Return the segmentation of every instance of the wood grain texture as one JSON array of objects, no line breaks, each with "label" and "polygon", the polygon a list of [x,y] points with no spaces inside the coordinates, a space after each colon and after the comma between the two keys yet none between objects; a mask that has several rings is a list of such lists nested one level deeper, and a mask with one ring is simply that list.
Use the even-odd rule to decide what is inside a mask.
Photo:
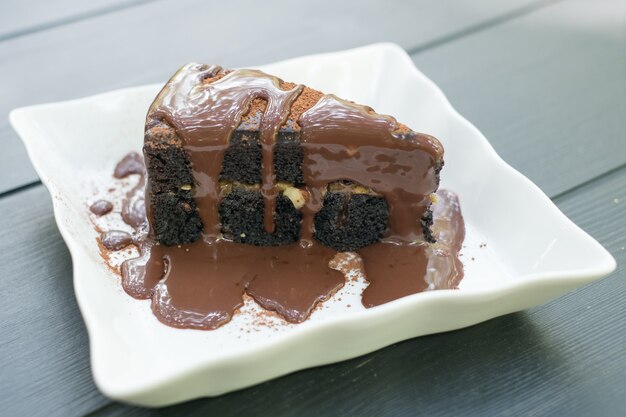
[{"label": "wood grain texture", "polygon": [[90,372],[87,334],[76,304],[72,283],[71,259],[54,221],[50,198],[42,185],[35,188],[0,199],[0,228],[2,232],[0,240],[0,295],[2,314],[0,325],[0,414],[8,416],[55,416],[64,417],[83,414],[106,403],[106,399],[97,391]]},{"label": "wood grain texture", "polygon": [[[181,0],[156,2],[82,21],[0,43],[0,115],[6,115],[13,108],[25,105],[75,98],[123,87],[164,81],[182,64],[191,61],[220,63],[225,66],[251,66],[311,53],[343,49],[380,41],[392,41],[410,49],[442,39],[519,9],[525,10],[529,5],[544,4],[545,0],[518,0],[503,2],[493,0],[434,2],[426,0],[397,2],[393,7],[383,6],[375,0],[340,2],[325,0],[312,3],[285,0],[257,3],[241,1],[211,2],[200,0]],[[36,179],[36,174],[26,159],[24,150],[4,116],[0,120],[0,142],[7,151],[0,153],[0,193]]]},{"label": "wood grain texture", "polygon": [[[586,1],[573,0],[555,4],[509,22],[413,56],[415,63],[444,90],[454,106],[483,132],[503,158],[520,170],[550,195],[559,194],[580,183],[626,163],[626,82],[626,2],[615,0]],[[528,149],[540,150],[529,161]]]},{"label": "wood grain texture", "polygon": [[8,124],[0,127],[0,143],[2,147],[0,159],[2,164],[0,180],[0,195],[23,185],[39,180],[39,179],[32,166],[23,144],[17,135]]},{"label": "wood grain texture", "polygon": [[87,1],[81,0],[3,0],[0,11],[0,42],[5,40],[68,23],[142,3],[147,0],[91,0]]},{"label": "wood grain texture", "polygon": [[101,416],[229,416],[254,415],[289,416],[412,416],[417,414],[431,416],[516,416],[520,415],[617,416],[626,408],[626,360],[626,267],[626,167],[560,198],[556,202],[566,214],[608,248],[618,261],[618,269],[612,276],[582,288],[545,305],[522,312],[494,319],[482,324],[457,331],[414,339],[347,362],[303,371],[248,389],[212,399],[203,399],[159,410],[145,409],[118,404],[108,405],[94,415]]}]

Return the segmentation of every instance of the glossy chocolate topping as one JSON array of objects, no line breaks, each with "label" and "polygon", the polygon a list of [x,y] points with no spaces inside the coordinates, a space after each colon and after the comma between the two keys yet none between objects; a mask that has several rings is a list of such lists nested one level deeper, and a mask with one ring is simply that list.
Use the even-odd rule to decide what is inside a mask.
[{"label": "glossy chocolate topping", "polygon": [[256,70],[240,70],[234,71],[212,83],[202,83],[206,79],[215,76],[221,71],[221,67],[191,64],[182,68],[168,83],[154,102],[148,117],[157,118],[162,117],[174,126],[188,153],[195,181],[194,196],[203,225],[205,239],[211,241],[218,237],[221,229],[218,212],[220,198],[219,176],[221,172],[223,158],[231,137],[253,100],[258,98],[268,101],[260,127],[260,134],[262,149],[262,194],[265,202],[264,227],[270,233],[274,231],[274,213],[276,196],[275,177],[273,167],[274,145],[278,129],[285,123],[292,104],[302,90],[302,85],[289,90],[281,90],[279,79]]},{"label": "glossy chocolate topping", "polygon": [[298,122],[302,129],[301,143],[304,149],[303,176],[310,196],[303,210],[304,216],[301,238],[310,239],[313,233],[313,217],[321,208],[327,185],[335,181],[349,179],[384,196],[389,207],[389,220],[387,238],[403,242],[412,242],[423,237],[420,219],[430,204],[429,196],[437,189],[435,170],[443,149],[435,138],[408,131],[403,133],[398,130],[398,124],[394,118],[376,114],[371,108],[342,100],[332,95],[326,95],[314,106],[303,114]]},{"label": "glossy chocolate topping", "polygon": [[[203,238],[195,243],[170,247],[158,244],[148,237],[134,242],[140,246],[141,257],[127,261],[122,265],[123,288],[135,298],[152,298],[152,310],[161,321],[175,327],[214,329],[229,321],[247,294],[265,309],[275,311],[290,322],[298,323],[306,319],[317,303],[327,299],[345,283],[344,274],[328,266],[337,264],[335,251],[317,243],[314,238],[314,217],[321,208],[328,184],[348,180],[386,198],[389,209],[389,222],[384,241],[361,249],[356,256],[369,284],[363,295],[363,305],[370,307],[427,289],[454,288],[462,277],[462,265],[458,260],[458,251],[463,238],[463,224],[457,199],[451,194],[442,194],[436,207],[434,233],[441,241],[435,245],[425,243],[420,220],[430,205],[438,185],[436,172],[441,168],[443,150],[437,139],[410,131],[391,117],[376,114],[372,109],[328,95],[315,94],[303,100],[305,88],[254,70],[225,71],[216,66],[189,64],[177,72],[158,95],[148,114],[148,125],[155,120],[164,120],[175,129],[189,158],[194,178],[193,195],[203,227]],[[265,102],[259,129],[262,154],[261,192],[264,200],[264,228],[269,233],[274,232],[274,212],[277,193],[273,159],[277,132],[287,126],[300,131],[300,143],[304,152],[303,170],[305,202],[299,242],[287,246],[260,247],[234,243],[222,239],[218,207],[221,199],[219,181],[224,155],[230,139],[254,101],[259,99]],[[138,231],[145,224],[149,203],[144,208],[143,178],[122,204],[123,219]]]}]

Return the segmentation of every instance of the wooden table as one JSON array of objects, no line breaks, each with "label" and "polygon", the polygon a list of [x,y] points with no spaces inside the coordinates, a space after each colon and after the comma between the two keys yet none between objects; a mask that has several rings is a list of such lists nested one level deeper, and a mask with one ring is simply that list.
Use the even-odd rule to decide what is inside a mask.
[{"label": "wooden table", "polygon": [[[543,415],[598,416],[624,415],[626,408],[626,160],[626,2],[620,0],[405,1],[383,8],[377,1],[257,2],[229,1],[55,0],[7,0],[0,5],[0,151],[0,301],[0,414],[10,416],[266,415],[271,416]],[[377,41],[395,41],[408,51],[419,68],[440,85],[455,107],[482,130],[502,157],[540,186],[569,217],[605,245],[618,260],[618,270],[611,276],[540,307],[498,318],[467,329],[410,340],[353,360],[301,372],[214,399],[203,399],[160,410],[143,409],[112,402],[100,394],[92,382],[86,333],[72,290],[72,268],[69,253],[55,225],[49,196],[30,165],[24,148],[5,117],[12,107],[75,98],[127,86],[163,81],[181,64],[192,60],[232,66],[252,66],[304,54],[344,49]]]}]

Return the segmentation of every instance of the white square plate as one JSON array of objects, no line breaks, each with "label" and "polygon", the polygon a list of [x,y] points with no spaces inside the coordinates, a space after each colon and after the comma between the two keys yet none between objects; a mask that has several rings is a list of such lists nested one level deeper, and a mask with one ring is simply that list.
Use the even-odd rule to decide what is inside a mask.
[{"label": "white square plate", "polygon": [[116,162],[127,152],[141,149],[146,110],[161,86],[155,85],[126,89],[77,100],[16,109],[10,115],[11,122],[22,138],[37,171],[53,197],[55,216],[60,230],[72,254],[76,296],[89,333],[93,374],[98,387],[111,398],[146,405],[164,405],[197,397],[219,395],[301,369],[352,358],[408,338],[465,327],[504,314],[532,307],[614,271],[615,261],[603,247],[564,216],[538,187],[501,160],[480,132],[454,110],[438,87],[415,68],[407,53],[394,44],[377,44],[347,51],[304,57],[265,66],[261,70],[374,107],[378,112],[390,114],[415,129],[439,137],[445,148],[445,167],[442,173],[442,187],[458,192],[467,227],[467,236],[463,252],[466,275],[458,290],[440,290],[417,294],[366,310],[359,303],[358,288],[345,288],[313,313],[310,319],[300,325],[265,325],[242,313],[217,331],[178,330],[161,324],[150,312],[149,302],[132,299],[122,291],[118,277],[106,268],[95,242],[96,235],[86,204],[94,199],[94,184],[105,190]]}]

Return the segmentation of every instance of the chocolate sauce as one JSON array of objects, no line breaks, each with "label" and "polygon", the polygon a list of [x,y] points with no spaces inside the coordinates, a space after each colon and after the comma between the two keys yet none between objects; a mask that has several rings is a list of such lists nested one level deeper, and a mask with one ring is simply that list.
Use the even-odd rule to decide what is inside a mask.
[{"label": "chocolate sauce", "polygon": [[[335,250],[319,245],[314,238],[314,216],[321,208],[329,183],[348,180],[385,197],[391,214],[384,241],[359,250],[356,264],[363,268],[369,284],[363,295],[363,305],[370,307],[427,289],[454,288],[462,277],[462,265],[457,259],[464,232],[458,201],[451,193],[440,193],[440,201],[436,206],[433,232],[440,242],[434,246],[425,243],[420,219],[430,205],[431,194],[437,189],[436,171],[440,168],[443,150],[436,139],[406,129],[389,116],[378,115],[370,108],[327,95],[310,105],[291,125],[300,130],[300,142],[304,152],[303,171],[306,198],[299,242],[287,246],[259,247],[233,243],[222,238],[218,209],[221,197],[219,181],[223,158],[233,132],[239,125],[254,99],[263,99],[266,103],[259,130],[262,153],[261,193],[264,199],[264,228],[269,234],[274,232],[274,214],[277,191],[273,159],[277,132],[282,128],[303,89],[300,85],[287,89],[281,79],[253,70],[239,70],[226,73],[220,67],[192,64],[182,68],[159,93],[148,113],[148,119],[165,119],[176,131],[189,158],[194,178],[193,194],[203,226],[203,239],[192,244],[169,247],[154,243],[148,235],[138,242],[142,256],[122,264],[123,288],[134,298],[152,298],[152,310],[159,320],[174,327],[214,329],[229,321],[247,293],[264,309],[275,311],[290,322],[297,323],[306,319],[317,303],[324,301],[345,284],[346,266],[335,268],[338,264]],[[122,206],[123,219],[137,230],[143,228],[151,208],[144,206],[144,177],[127,196]]]},{"label": "chocolate sauce", "polygon": [[119,250],[129,245],[133,242],[132,236],[128,233],[124,231],[115,230],[111,230],[101,234],[101,241],[104,247],[110,250]]},{"label": "chocolate sauce", "polygon": [[458,256],[465,236],[465,228],[457,196],[448,190],[439,190],[437,194],[438,200],[433,206],[434,223],[432,229],[437,244],[416,243],[412,244],[400,244],[389,242],[377,243],[361,249],[357,252],[363,260],[366,278],[370,285],[363,291],[362,302],[365,307],[373,307],[409,295],[427,290],[456,288],[463,277],[463,266]]},{"label": "chocolate sauce", "polygon": [[145,168],[142,156],[136,152],[130,152],[117,164],[114,170],[114,174],[113,174],[115,178],[123,178],[128,176],[132,174],[136,174],[143,175],[145,171]]},{"label": "chocolate sauce", "polygon": [[[461,280],[463,271],[457,255],[465,233],[457,198],[451,192],[439,191],[440,200],[435,206],[435,219],[433,231],[440,240],[436,245],[400,245],[389,242],[375,244],[362,249],[350,264],[341,267],[333,250],[317,244],[296,244],[274,247],[256,247],[219,240],[209,244],[202,240],[192,244],[171,247],[155,244],[149,237],[138,241],[142,255],[122,263],[122,286],[128,294],[139,299],[152,299],[152,311],[161,322],[174,327],[204,329],[214,329],[226,323],[243,303],[243,296],[246,292],[262,307],[276,312],[292,323],[303,322],[318,303],[326,300],[345,284],[343,275],[355,271],[364,273],[370,284],[363,293],[363,303],[367,308],[428,289],[455,288]],[[130,243],[130,235],[125,235],[126,240]]]},{"label": "chocolate sauce", "polygon": [[136,229],[147,227],[147,220],[145,202],[145,176],[142,174],[138,183],[126,195],[122,202],[122,207],[121,214],[125,223]]},{"label": "chocolate sauce", "polygon": [[99,200],[95,202],[89,208],[91,212],[99,216],[102,216],[111,212],[113,208],[113,204],[110,202],[106,200]]},{"label": "chocolate sauce", "polygon": [[336,252],[320,246],[304,249],[295,244],[277,247],[253,247],[221,240],[209,245],[202,241],[180,247],[168,248],[160,245],[152,246],[142,289],[132,288],[133,294],[140,294],[143,299],[154,288],[152,309],[159,320],[175,327],[214,329],[230,320],[233,314],[243,303],[243,294],[247,292],[265,309],[277,312],[290,322],[297,323],[304,321],[318,302],[328,299],[334,292],[343,286],[344,280],[342,274],[326,267]]},{"label": "chocolate sauce", "polygon": [[425,279],[431,289],[456,289],[464,276],[463,264],[460,259],[459,255],[465,236],[465,225],[457,195],[447,190],[439,190],[437,194],[438,200],[433,206],[433,212],[434,222],[432,227],[433,235],[436,239],[436,243],[428,246],[427,251],[429,261]]},{"label": "chocolate sauce", "polygon": [[336,254],[334,250],[318,245],[311,245],[304,247],[297,243],[291,245],[275,247],[263,247],[260,252],[264,252],[260,258],[245,261],[248,267],[257,274],[247,287],[247,293],[253,297],[257,303],[267,310],[275,311],[291,323],[298,323],[304,321],[319,302],[326,300],[345,284],[345,279],[340,272],[331,269],[327,266]]},{"label": "chocolate sauce", "polygon": [[303,86],[297,86],[290,90],[281,90],[279,79],[255,70],[242,70],[234,71],[214,82],[203,84],[203,80],[215,76],[222,68],[215,66],[191,64],[181,69],[158,95],[149,112],[149,116],[155,118],[162,117],[172,124],[182,139],[190,160],[195,181],[194,198],[202,221],[205,240],[214,241],[221,232],[218,210],[220,199],[219,176],[221,172],[223,158],[233,132],[241,122],[242,117],[247,111],[253,99],[260,98],[268,102],[260,127],[263,163],[262,184],[261,189],[265,204],[264,227],[270,234],[274,229],[273,216],[276,196],[275,177],[273,167],[274,146],[277,132],[286,120],[293,102],[302,90]]},{"label": "chocolate sauce", "polygon": [[437,187],[435,171],[438,157],[443,153],[435,138],[412,132],[402,134],[396,131],[398,124],[393,117],[375,114],[371,108],[342,100],[332,95],[327,95],[302,115],[299,123],[302,128],[301,144],[304,149],[303,176],[310,196],[302,211],[304,215],[301,237],[308,240],[313,236],[313,216],[322,208],[323,196],[329,183],[347,179],[369,188],[384,196],[389,207],[389,220],[387,238],[403,242],[411,242],[424,237],[420,219],[430,204],[429,196]]},{"label": "chocolate sauce", "polygon": [[142,242],[137,242],[140,249],[140,256],[136,258],[132,258],[127,260],[122,263],[121,268],[122,286],[126,293],[135,298],[140,299],[148,299],[152,296],[154,287],[163,276],[164,272],[164,265],[162,257],[149,263],[153,249],[154,243],[151,239],[146,237]]},{"label": "chocolate sauce", "polygon": [[463,277],[463,268],[458,256],[464,237],[464,224],[457,197],[449,191],[437,191],[438,201],[434,206],[434,221],[433,232],[438,241],[435,245],[422,243],[404,245],[388,241],[371,245],[360,250],[351,263],[340,266],[335,251],[317,244],[306,245],[298,244],[274,247],[257,247],[219,240],[209,244],[201,240],[192,244],[170,247],[153,244],[150,239],[141,243],[142,256],[124,262],[122,267],[123,287],[128,294],[139,299],[152,298],[152,310],[159,320],[173,327],[205,329],[214,329],[229,321],[234,313],[243,303],[243,296],[246,292],[263,308],[276,312],[292,323],[303,322],[318,303],[326,300],[345,284],[344,274],[356,271],[364,274],[369,284],[362,296],[363,306],[370,308],[409,295],[427,290],[456,288]]}]

